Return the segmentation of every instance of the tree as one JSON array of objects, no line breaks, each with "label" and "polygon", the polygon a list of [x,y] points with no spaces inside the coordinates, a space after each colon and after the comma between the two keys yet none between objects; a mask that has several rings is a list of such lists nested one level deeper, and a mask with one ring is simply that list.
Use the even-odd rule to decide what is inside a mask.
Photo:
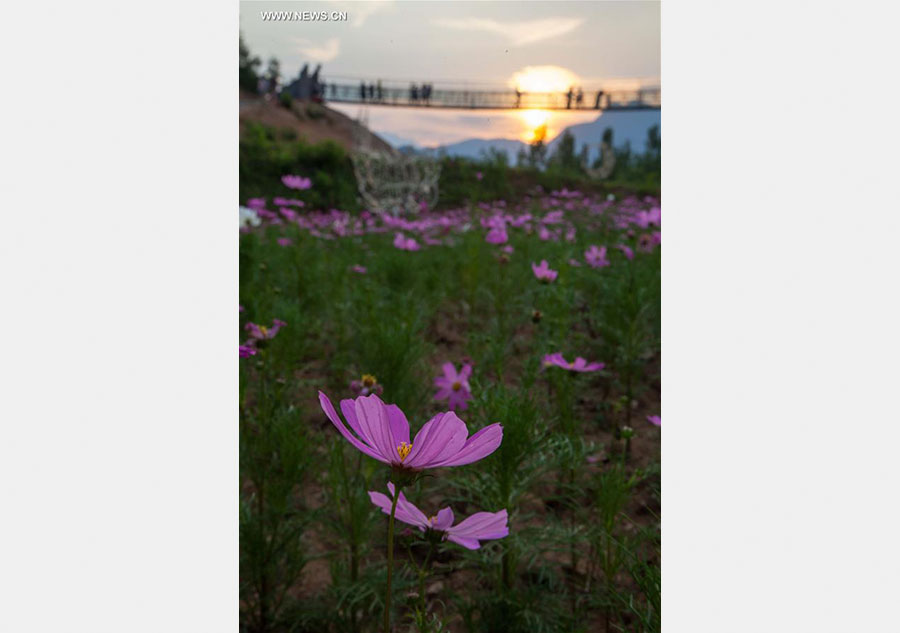
[{"label": "tree", "polygon": [[551,165],[563,171],[571,172],[574,171],[579,171],[579,160],[576,156],[575,151],[575,140],[573,135],[567,129],[560,140],[559,144],[550,161]]},{"label": "tree", "polygon": [[239,36],[239,85],[241,89],[256,94],[258,91],[259,76],[257,70],[261,65],[261,61],[258,57],[252,56],[248,48],[243,41],[242,36]]},{"label": "tree", "polygon": [[602,137],[602,142],[607,144],[614,147],[613,138],[613,130],[610,126],[604,129]]},{"label": "tree", "polygon": [[[598,154],[592,166],[595,169],[599,169],[604,163],[604,159],[603,152],[608,148],[615,155],[613,139],[613,130],[610,126],[604,129],[601,144],[601,150]],[[607,165],[615,163],[615,158],[605,160]]]},{"label": "tree", "polygon": [[656,155],[660,153],[661,147],[661,142],[659,130],[659,126],[655,125],[648,129],[646,144],[646,150],[648,155]]},{"label": "tree", "polygon": [[589,166],[589,149],[587,144],[583,144],[580,152],[578,156],[578,164],[581,171],[586,171]]},{"label": "tree", "polygon": [[270,90],[275,91],[277,88],[280,77],[280,64],[277,58],[273,57],[269,59],[265,76],[269,83]]},{"label": "tree", "polygon": [[545,123],[534,130],[534,138],[530,146],[530,151],[528,160],[528,164],[532,167],[539,168],[544,165],[546,157],[546,146],[544,143],[547,133],[547,127]]},{"label": "tree", "polygon": [[517,153],[516,160],[516,166],[521,167],[525,166],[528,162],[528,155],[524,148],[520,148]]}]

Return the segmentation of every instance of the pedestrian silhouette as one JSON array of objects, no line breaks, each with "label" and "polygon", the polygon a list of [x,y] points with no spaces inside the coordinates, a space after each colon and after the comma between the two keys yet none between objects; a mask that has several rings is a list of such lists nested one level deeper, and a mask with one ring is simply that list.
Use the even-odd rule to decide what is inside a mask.
[{"label": "pedestrian silhouette", "polygon": [[366,86],[364,82],[361,82],[359,91],[360,93],[360,99],[363,101],[367,100],[366,99]]},{"label": "pedestrian silhouette", "polygon": [[571,86],[566,94],[567,99],[566,104],[566,109],[570,109],[573,96],[573,89]]},{"label": "pedestrian silhouette", "polygon": [[603,90],[601,90],[597,92],[594,109],[600,109],[601,107],[601,100],[604,94]]}]

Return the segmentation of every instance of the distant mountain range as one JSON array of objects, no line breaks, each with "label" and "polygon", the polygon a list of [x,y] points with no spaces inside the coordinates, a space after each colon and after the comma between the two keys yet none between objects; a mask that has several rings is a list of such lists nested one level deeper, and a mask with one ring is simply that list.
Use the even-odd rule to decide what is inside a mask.
[{"label": "distant mountain range", "polygon": [[518,140],[497,138],[499,139],[469,139],[455,143],[427,149],[429,153],[472,158],[480,158],[486,156],[491,149],[507,153],[510,164],[515,164],[517,155],[521,149],[528,150],[528,145]]},{"label": "distant mountain range", "polygon": [[[640,110],[636,111],[609,111],[601,113],[595,121],[568,126],[548,144],[548,156],[554,152],[565,132],[569,131],[575,137],[575,153],[579,153],[584,145],[588,146],[590,162],[599,155],[599,144],[606,128],[613,128],[613,143],[618,148],[628,142],[633,150],[639,153],[644,151],[648,131],[653,125],[660,126],[661,114],[659,110]],[[506,153],[511,164],[515,164],[517,156],[520,150],[528,151],[528,144],[512,139],[470,139],[433,148],[422,148],[411,142],[389,133],[378,133],[396,148],[408,153],[455,156],[477,159],[484,157],[492,149]]]}]

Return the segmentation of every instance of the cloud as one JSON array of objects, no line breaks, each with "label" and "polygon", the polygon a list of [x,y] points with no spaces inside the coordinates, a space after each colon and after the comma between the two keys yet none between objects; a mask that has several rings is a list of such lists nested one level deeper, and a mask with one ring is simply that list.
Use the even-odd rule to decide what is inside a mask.
[{"label": "cloud", "polygon": [[340,51],[340,40],[337,38],[331,38],[322,44],[317,44],[309,40],[301,39],[296,40],[300,45],[298,49],[301,54],[306,58],[312,61],[319,62],[328,62],[334,60],[338,55]]},{"label": "cloud", "polygon": [[[352,4],[349,13],[350,23],[352,27],[359,28],[363,26],[368,18],[393,4],[393,0],[370,0],[366,2],[356,2]],[[329,0],[333,2],[344,2],[344,0]]]},{"label": "cloud", "polygon": [[454,29],[473,31],[483,31],[498,35],[505,36],[512,44],[520,46],[534,43],[569,33],[578,27],[584,22],[584,18],[569,18],[559,17],[507,23],[485,18],[464,18],[460,19],[444,18],[431,21],[436,25]]}]

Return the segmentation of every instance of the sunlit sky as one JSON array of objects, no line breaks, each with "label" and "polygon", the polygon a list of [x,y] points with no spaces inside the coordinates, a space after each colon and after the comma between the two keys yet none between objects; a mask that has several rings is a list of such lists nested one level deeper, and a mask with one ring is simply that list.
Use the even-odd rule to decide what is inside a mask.
[{"label": "sunlit sky", "polygon": [[[294,78],[304,63],[323,63],[322,77],[326,80],[429,82],[437,86],[464,85],[474,90],[520,86],[525,91],[565,91],[569,85],[582,86],[588,96],[597,88],[629,87],[637,83],[658,84],[660,72],[660,2],[641,1],[577,2],[395,2],[391,1],[349,2],[335,0],[316,2],[241,2],[240,29],[252,53],[264,59],[278,57],[284,77]],[[507,138],[530,141],[535,128],[546,122],[550,139],[568,125],[596,119],[597,112],[580,113],[521,111],[424,111],[420,109],[335,104],[346,115],[367,120],[369,127],[428,147],[473,138]],[[348,22],[264,22],[259,12],[272,10],[315,11],[348,11]]]}]

